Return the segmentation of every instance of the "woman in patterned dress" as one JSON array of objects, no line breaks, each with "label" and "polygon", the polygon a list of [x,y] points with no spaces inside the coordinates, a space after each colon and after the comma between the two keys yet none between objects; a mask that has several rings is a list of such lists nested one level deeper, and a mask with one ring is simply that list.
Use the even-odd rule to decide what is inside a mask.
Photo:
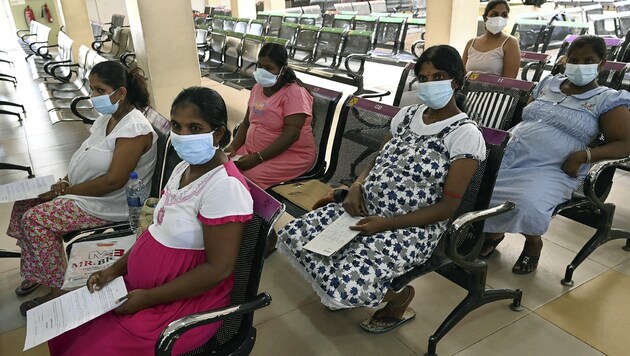
[{"label": "woman in patterned dress", "polygon": [[[463,83],[465,70],[458,52],[450,46],[442,45],[428,48],[417,61],[414,71],[420,82],[418,96],[422,104],[403,108],[391,122],[391,131],[374,162],[362,172],[351,186],[343,204],[333,203],[311,212],[291,222],[279,232],[280,249],[313,285],[323,304],[331,310],[364,306],[375,307],[384,301],[388,304],[360,325],[367,331],[377,333],[387,331],[416,316],[409,306],[415,292],[410,285],[398,292],[388,288],[392,280],[429,259],[448,220],[455,212],[479,162],[485,158],[485,146],[480,130],[458,107],[454,93]],[[364,217],[351,229],[361,232],[351,242],[329,257],[322,256],[302,248],[343,213]]]},{"label": "woman in patterned dress", "polygon": [[[480,257],[489,257],[504,237],[505,232],[523,234],[526,238],[523,250],[513,268],[515,274],[527,274],[536,270],[543,244],[541,235],[546,232],[556,206],[570,199],[571,195],[580,185],[592,163],[607,159],[630,156],[630,94],[626,91],[620,91],[598,86],[597,81],[598,72],[602,69],[606,56],[606,46],[603,39],[597,36],[583,36],[572,42],[567,53],[567,64],[564,74],[546,77],[537,86],[532,95],[532,102],[523,110],[523,121],[511,130],[513,136],[507,147],[495,185],[491,206],[508,199],[516,203],[515,209],[499,217],[492,218],[485,222],[486,242]],[[607,144],[589,150],[588,145],[602,132]]]}]

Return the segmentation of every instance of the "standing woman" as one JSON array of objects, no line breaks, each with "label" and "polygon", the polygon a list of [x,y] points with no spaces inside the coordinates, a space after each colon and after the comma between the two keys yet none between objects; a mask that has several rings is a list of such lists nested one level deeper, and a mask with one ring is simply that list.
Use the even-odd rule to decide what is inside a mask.
[{"label": "standing woman", "polygon": [[258,68],[254,74],[257,84],[252,88],[245,117],[233,141],[225,150],[230,156],[242,155],[236,164],[245,176],[264,189],[276,184],[296,178],[308,171],[315,163],[316,149],[311,125],[313,98],[307,89],[303,87],[292,69],[288,67],[288,55],[284,46],[269,42],[261,48],[258,58]]},{"label": "standing woman", "polygon": [[484,34],[478,37],[471,39],[467,44],[463,54],[463,61],[467,72],[473,71],[477,71],[510,78],[516,78],[520,65],[520,52],[518,40],[514,37],[503,32],[503,30],[507,24],[507,20],[510,10],[507,0],[492,0],[486,6],[483,16],[486,30]]},{"label": "standing woman", "polygon": [[21,274],[25,281],[14,291],[20,296],[28,294],[40,285],[52,287],[47,295],[22,303],[20,310],[24,316],[29,309],[60,295],[67,263],[62,240],[64,234],[77,230],[100,226],[113,222],[126,220],[128,216],[125,194],[125,186],[132,171],[136,171],[140,179],[150,185],[156,159],[156,144],[157,136],[150,124],[138,109],[149,105],[149,96],[145,80],[139,69],[126,70],[121,64],[112,61],[95,64],[88,78],[92,103],[101,116],[96,119],[90,130],[91,134],[74,154],[70,161],[67,175],[52,186],[49,192],[41,194],[38,198],[16,202],[13,208],[7,235],[16,238],[21,250]]}]

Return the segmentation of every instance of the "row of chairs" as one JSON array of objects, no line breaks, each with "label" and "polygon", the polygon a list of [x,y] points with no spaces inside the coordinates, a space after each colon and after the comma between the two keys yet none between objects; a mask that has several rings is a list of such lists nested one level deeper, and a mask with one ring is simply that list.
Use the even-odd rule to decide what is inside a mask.
[{"label": "row of chairs", "polygon": [[33,56],[38,56],[41,58],[50,58],[48,39],[51,31],[51,28],[37,21],[31,21],[28,30],[17,30],[18,43],[27,55],[25,59],[28,59]]}]

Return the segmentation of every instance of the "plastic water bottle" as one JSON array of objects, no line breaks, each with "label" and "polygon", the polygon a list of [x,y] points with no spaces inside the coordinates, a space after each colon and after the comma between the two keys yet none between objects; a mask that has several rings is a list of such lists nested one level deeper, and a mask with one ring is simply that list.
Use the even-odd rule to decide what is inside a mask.
[{"label": "plastic water bottle", "polygon": [[148,198],[148,193],[145,185],[138,177],[138,175],[135,171],[130,174],[130,178],[126,190],[126,196],[128,208],[129,223],[132,231],[136,231],[138,226],[138,222],[144,202]]}]

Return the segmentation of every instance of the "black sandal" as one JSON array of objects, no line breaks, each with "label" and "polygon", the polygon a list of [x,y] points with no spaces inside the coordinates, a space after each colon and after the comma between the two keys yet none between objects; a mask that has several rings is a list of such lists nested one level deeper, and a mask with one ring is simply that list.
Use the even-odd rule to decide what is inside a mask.
[{"label": "black sandal", "polygon": [[504,235],[498,239],[492,240],[484,239],[484,242],[482,246],[482,251],[488,248],[492,248],[489,252],[484,255],[485,254],[480,253],[478,258],[481,259],[486,259],[490,257],[496,250],[497,246],[504,240],[505,236]]},{"label": "black sandal", "polygon": [[40,285],[40,284],[36,282],[32,282],[25,280],[15,289],[15,294],[18,296],[25,296],[31,293],[37,289]]},{"label": "black sandal", "polygon": [[533,256],[522,253],[519,257],[512,269],[512,273],[523,275],[529,274],[535,271],[537,267],[540,256]]}]

